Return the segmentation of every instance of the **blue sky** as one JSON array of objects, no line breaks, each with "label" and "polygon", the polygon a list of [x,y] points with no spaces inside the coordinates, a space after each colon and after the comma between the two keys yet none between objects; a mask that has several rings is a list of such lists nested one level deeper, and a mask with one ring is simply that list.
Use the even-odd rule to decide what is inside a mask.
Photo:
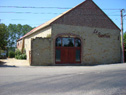
[{"label": "blue sky", "polygon": [[[23,24],[21,25],[27,24],[33,27],[39,26],[41,24],[51,19],[64,12],[68,10],[68,9],[49,8],[16,8],[0,7],[0,23],[5,23],[7,25],[11,24],[9,23],[16,24]],[[0,0],[0,6],[22,6],[43,7],[53,7],[68,8],[72,8],[86,0]],[[93,0],[111,19],[119,28],[121,27],[120,12],[121,11],[117,9],[125,9],[124,15],[126,15],[126,4],[126,0]],[[126,16],[124,18],[124,33],[126,30]],[[9,12],[33,12],[31,13],[8,13]],[[3,13],[3,12],[7,12],[7,13]]]}]

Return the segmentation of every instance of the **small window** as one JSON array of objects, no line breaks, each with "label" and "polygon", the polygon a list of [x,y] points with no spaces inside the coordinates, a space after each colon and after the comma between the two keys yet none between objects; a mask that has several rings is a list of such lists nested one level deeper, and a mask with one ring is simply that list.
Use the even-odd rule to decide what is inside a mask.
[{"label": "small window", "polygon": [[57,49],[56,52],[56,62],[60,62],[61,60],[61,50]]},{"label": "small window", "polygon": [[76,38],[75,41],[75,47],[81,47],[81,43],[80,39]]},{"label": "small window", "polygon": [[19,41],[17,45],[18,47],[19,45]]},{"label": "small window", "polygon": [[56,45],[57,47],[61,46],[61,38],[57,38],[56,41]]},{"label": "small window", "polygon": [[76,61],[80,61],[80,50],[76,50]]},{"label": "small window", "polygon": [[65,47],[74,47],[74,38],[62,38],[62,46]]}]

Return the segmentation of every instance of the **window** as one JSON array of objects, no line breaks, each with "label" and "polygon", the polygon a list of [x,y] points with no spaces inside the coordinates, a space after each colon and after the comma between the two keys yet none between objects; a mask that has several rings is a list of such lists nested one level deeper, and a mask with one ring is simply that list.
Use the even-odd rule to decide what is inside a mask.
[{"label": "window", "polygon": [[75,47],[81,47],[81,43],[80,39],[76,38],[75,41]]},{"label": "window", "polygon": [[79,38],[69,37],[58,37],[56,40],[55,45],[56,43],[56,47],[81,47],[81,40]]},{"label": "window", "polygon": [[17,45],[18,47],[19,45],[19,41]]},{"label": "window", "polygon": [[65,47],[74,47],[74,38],[62,38],[62,46]]},{"label": "window", "polygon": [[61,60],[61,50],[57,49],[56,52],[56,62],[60,62]]},{"label": "window", "polygon": [[59,46],[61,46],[61,38],[57,38],[56,40],[56,44],[57,48]]},{"label": "window", "polygon": [[80,50],[76,50],[76,61],[80,61]]}]

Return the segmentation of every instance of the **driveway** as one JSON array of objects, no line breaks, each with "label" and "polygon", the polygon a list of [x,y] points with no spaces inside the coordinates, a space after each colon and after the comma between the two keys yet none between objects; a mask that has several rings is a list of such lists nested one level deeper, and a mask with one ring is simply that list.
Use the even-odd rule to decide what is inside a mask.
[{"label": "driveway", "polygon": [[0,67],[0,95],[126,95],[126,64],[113,64],[109,65],[89,66],[26,66],[4,67]]},{"label": "driveway", "polygon": [[5,59],[0,59],[0,66],[4,66],[4,67],[8,66],[12,67],[10,66],[29,66],[28,60],[18,60],[14,58],[9,58]]}]

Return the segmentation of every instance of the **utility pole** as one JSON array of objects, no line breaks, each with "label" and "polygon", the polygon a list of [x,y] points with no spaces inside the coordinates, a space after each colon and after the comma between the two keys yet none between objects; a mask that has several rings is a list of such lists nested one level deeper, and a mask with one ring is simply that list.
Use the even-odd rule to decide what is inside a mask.
[{"label": "utility pole", "polygon": [[121,55],[122,59],[121,58],[122,62],[123,64],[124,62],[124,49],[123,36],[123,13],[124,9],[122,9],[121,12],[121,51],[122,57]]}]

